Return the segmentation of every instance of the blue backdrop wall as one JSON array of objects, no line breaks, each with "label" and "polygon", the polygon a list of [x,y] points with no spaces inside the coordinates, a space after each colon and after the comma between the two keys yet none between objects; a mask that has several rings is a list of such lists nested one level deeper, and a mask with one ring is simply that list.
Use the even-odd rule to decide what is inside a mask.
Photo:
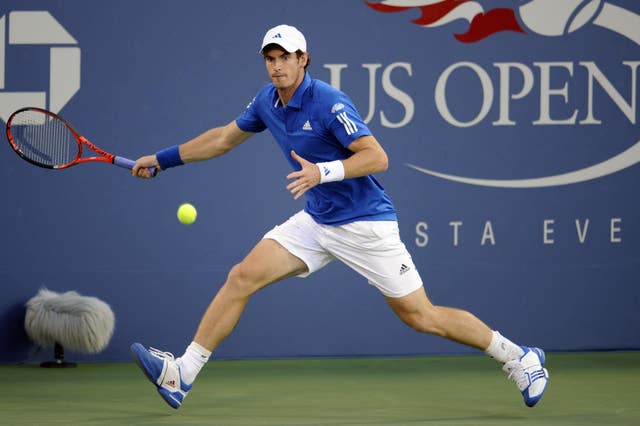
[{"label": "blue backdrop wall", "polygon": [[[412,253],[434,303],[466,308],[516,341],[552,350],[639,349],[640,247],[638,68],[640,64],[640,7],[636,1],[477,1],[452,9],[437,1],[318,1],[230,2],[155,0],[95,2],[3,0],[0,10],[0,116],[4,124],[12,110],[31,104],[57,110],[91,140],[109,151],[134,158],[186,140],[209,128],[233,120],[268,80],[258,49],[265,30],[280,23],[294,24],[306,34],[312,61],[310,74],[348,92],[391,158],[389,171],[378,177],[398,207],[402,237]],[[51,357],[50,350],[37,352],[24,332],[24,304],[43,287],[98,297],[110,304],[116,316],[116,331],[107,349],[90,360],[129,360],[128,347],[133,340],[179,353],[189,344],[200,316],[234,264],[240,260],[265,232],[304,206],[285,190],[289,167],[267,132],[254,137],[225,157],[168,171],[150,181],[137,180],[122,170],[98,163],[56,172],[33,167],[19,159],[6,144],[0,147],[1,226],[0,267],[0,362],[31,362]],[[307,279],[292,278],[256,294],[233,335],[216,351],[219,358],[470,353],[464,346],[410,331],[394,316],[377,291],[344,265],[335,263]],[[176,221],[176,208],[187,200],[199,210],[198,222],[188,227]]]}]

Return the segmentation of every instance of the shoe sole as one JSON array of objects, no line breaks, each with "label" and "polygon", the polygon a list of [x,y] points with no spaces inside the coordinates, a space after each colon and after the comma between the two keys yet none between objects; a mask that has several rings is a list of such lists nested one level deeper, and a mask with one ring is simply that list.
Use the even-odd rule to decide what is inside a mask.
[{"label": "shoe sole", "polygon": [[531,399],[527,400],[525,397],[525,405],[530,408],[535,406],[540,400],[543,396],[546,390],[548,383],[549,377],[548,370],[544,366],[546,362],[546,357],[545,353],[542,349],[533,347],[527,348],[537,355],[540,362],[542,368],[545,374],[545,380],[547,381],[544,388],[540,394],[535,399]]},{"label": "shoe sole", "polygon": [[548,380],[549,376],[548,372],[546,368],[543,368],[547,382],[542,392],[539,396],[534,399],[525,400],[525,404],[526,406],[531,408],[535,406],[542,398],[545,392],[546,392],[546,388],[548,384]]}]

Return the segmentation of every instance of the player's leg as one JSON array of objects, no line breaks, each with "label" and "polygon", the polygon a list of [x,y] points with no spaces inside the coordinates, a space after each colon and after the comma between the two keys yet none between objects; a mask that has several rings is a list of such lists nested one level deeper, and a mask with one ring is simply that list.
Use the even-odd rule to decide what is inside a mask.
[{"label": "player's leg", "polygon": [[182,356],[175,361],[172,354],[152,349],[148,350],[137,342],[131,347],[134,358],[151,381],[155,383],[158,391],[169,405],[178,409],[189,390],[196,376],[208,360],[212,352],[235,327],[251,295],[270,284],[291,276],[306,276],[330,262],[335,258],[325,251],[316,238],[317,225],[309,215],[302,211],[289,218],[285,223],[271,229],[242,261],[231,269],[224,284],[213,299],[202,318],[192,342]]},{"label": "player's leg", "polygon": [[209,306],[202,318],[194,338],[195,342],[210,351],[214,350],[224,338],[229,335],[237,323],[251,295],[270,284],[288,277],[299,275],[307,270],[306,263],[290,253],[277,242],[270,239],[262,239],[250,252],[243,261],[233,267],[229,273],[226,281]]},{"label": "player's leg", "polygon": [[398,297],[384,296],[387,302],[399,318],[410,327],[420,332],[437,335],[444,338],[485,351],[499,362],[503,363],[520,358],[525,353],[522,348],[488,327],[485,323],[470,312],[457,308],[434,305],[429,299],[423,287],[417,289],[404,296]]},{"label": "player's leg", "polygon": [[454,308],[433,305],[427,296],[424,287],[420,288],[403,297],[394,297],[384,296],[388,303],[396,314],[405,324],[418,331],[437,335],[482,350],[489,348],[493,334],[491,329],[474,315],[466,311]]},{"label": "player's leg", "polygon": [[365,277],[369,282],[380,290],[393,310],[403,322],[418,331],[437,335],[482,350],[503,364],[504,368],[518,385],[528,406],[532,406],[540,399],[547,383],[547,372],[542,366],[544,362],[544,354],[540,349],[520,347],[491,329],[474,315],[464,310],[432,304],[424,290],[422,280],[405,245],[400,239],[397,222],[357,222],[327,230],[326,238],[332,238],[329,247],[332,254]]},{"label": "player's leg", "polygon": [[229,335],[237,323],[251,295],[268,285],[279,280],[306,272],[307,266],[303,261],[290,253],[274,240],[262,239],[241,262],[233,267],[229,273],[225,283],[215,296],[202,318],[193,341],[181,358],[175,360],[172,354],[153,349],[147,349],[139,343],[133,343],[131,350],[134,358],[144,373],[156,386],[159,393],[169,405],[175,409],[179,408],[190,389],[196,376],[207,361],[212,352],[223,339]]},{"label": "player's leg", "polygon": [[541,398],[548,382],[548,371],[544,368],[545,354],[541,349],[518,346],[495,331],[491,330],[488,326],[472,314],[466,311],[454,308],[433,305],[428,298],[422,287],[405,296],[399,297],[385,297],[390,306],[402,321],[417,331],[437,335],[482,350],[503,364],[503,369],[516,384],[523,395],[525,404],[530,407],[534,406]]}]

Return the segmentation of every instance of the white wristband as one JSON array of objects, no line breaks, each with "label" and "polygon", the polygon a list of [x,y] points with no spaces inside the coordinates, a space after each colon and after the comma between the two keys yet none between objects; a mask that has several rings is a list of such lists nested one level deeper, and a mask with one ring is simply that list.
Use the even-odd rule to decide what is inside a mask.
[{"label": "white wristband", "polygon": [[344,179],[344,175],[345,173],[343,164],[341,160],[334,160],[336,161],[316,163],[319,169],[320,173],[320,184],[329,182],[340,181]]}]

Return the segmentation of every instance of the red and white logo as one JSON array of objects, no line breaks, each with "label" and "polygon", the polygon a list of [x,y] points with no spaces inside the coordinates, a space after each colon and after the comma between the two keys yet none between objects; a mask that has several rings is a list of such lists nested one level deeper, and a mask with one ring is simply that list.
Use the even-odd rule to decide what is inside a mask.
[{"label": "red and white logo", "polygon": [[511,31],[525,34],[532,33],[545,36],[560,36],[572,33],[584,26],[592,23],[616,32],[640,44],[640,16],[618,6],[598,0],[534,0],[524,3],[516,9],[508,8],[497,8],[486,11],[479,2],[470,0],[384,0],[380,2],[366,2],[372,9],[385,13],[395,13],[418,8],[421,12],[421,16],[412,22],[426,28],[439,27],[461,19],[469,22],[468,30],[464,33],[454,35],[456,39],[464,43],[473,43],[502,31]]}]

